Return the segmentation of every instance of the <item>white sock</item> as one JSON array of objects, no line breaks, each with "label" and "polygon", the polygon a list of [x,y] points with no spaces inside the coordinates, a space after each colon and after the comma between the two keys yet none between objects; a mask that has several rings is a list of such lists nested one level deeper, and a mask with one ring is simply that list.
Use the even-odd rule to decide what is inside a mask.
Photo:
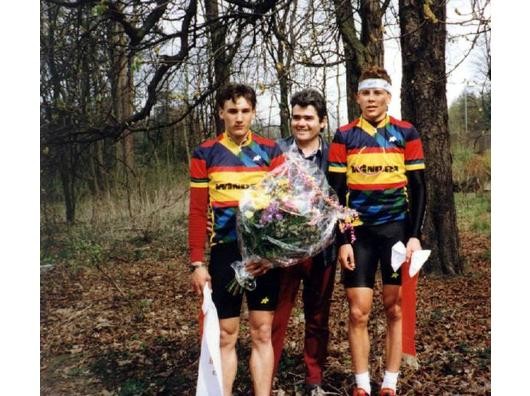
[{"label": "white sock", "polygon": [[393,372],[385,371],[383,382],[381,388],[389,388],[394,390],[395,392],[397,385],[397,380],[399,373],[400,372]]},{"label": "white sock", "polygon": [[355,374],[355,378],[356,382],[358,388],[362,388],[364,390],[369,394],[371,393],[371,389],[370,382],[369,373],[368,371],[363,373],[357,374]]}]

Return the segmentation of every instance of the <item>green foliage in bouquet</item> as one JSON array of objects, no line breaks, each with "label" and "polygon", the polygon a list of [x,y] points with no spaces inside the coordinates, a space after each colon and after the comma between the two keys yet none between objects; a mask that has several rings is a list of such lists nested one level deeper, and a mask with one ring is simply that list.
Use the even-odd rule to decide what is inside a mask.
[{"label": "green foliage in bouquet", "polygon": [[266,258],[271,261],[282,261],[297,258],[307,253],[310,247],[322,243],[321,232],[318,225],[309,223],[306,216],[281,210],[277,205],[272,205],[266,209],[257,210],[245,224],[241,237],[246,248],[255,255]]}]

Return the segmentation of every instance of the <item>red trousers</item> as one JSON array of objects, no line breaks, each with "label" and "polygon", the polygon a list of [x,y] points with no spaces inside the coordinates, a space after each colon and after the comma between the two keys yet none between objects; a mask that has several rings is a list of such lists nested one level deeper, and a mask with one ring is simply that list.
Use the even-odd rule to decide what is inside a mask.
[{"label": "red trousers", "polygon": [[334,284],[336,264],[335,260],[326,266],[319,259],[309,259],[304,262],[281,270],[278,304],[274,313],[272,328],[272,341],[274,352],[274,376],[277,372],[278,368],[290,315],[296,299],[301,281],[303,281],[303,288],[302,297],[304,308],[305,327],[304,348],[304,359],[306,371],[306,384],[321,384],[324,365],[327,357],[327,350],[329,335],[328,323],[331,300]]}]

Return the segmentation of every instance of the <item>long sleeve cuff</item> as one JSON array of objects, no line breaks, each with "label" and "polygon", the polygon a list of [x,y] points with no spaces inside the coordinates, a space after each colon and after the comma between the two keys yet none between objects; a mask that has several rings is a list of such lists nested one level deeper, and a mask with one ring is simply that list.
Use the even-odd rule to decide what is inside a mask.
[{"label": "long sleeve cuff", "polygon": [[336,243],[337,247],[339,247],[345,244],[351,243],[351,231],[352,230],[348,229],[343,232],[341,232],[339,227],[337,223],[336,232]]}]

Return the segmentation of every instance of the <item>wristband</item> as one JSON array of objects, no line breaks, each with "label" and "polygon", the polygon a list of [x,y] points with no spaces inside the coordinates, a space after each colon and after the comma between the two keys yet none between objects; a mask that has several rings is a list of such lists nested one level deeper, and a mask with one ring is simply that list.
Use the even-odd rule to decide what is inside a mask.
[{"label": "wristband", "polygon": [[201,264],[194,265],[190,264],[190,272],[192,273],[198,268],[202,267],[206,267],[207,266],[203,263],[199,263]]}]

